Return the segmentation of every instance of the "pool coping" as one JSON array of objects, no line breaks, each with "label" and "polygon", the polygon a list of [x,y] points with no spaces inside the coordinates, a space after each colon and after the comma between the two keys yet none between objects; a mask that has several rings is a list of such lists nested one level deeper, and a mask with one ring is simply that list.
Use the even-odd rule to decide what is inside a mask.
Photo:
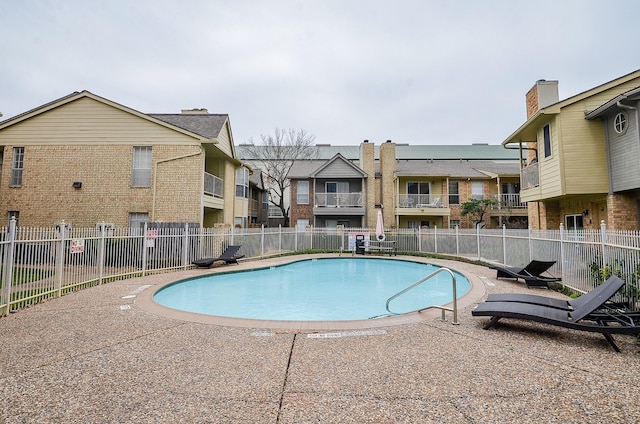
[{"label": "pool coping", "polygon": [[[310,254],[241,261],[236,265],[221,265],[216,267],[203,269],[194,268],[186,271],[180,271],[169,274],[163,274],[162,281],[152,285],[137,295],[135,302],[140,309],[152,314],[176,320],[221,326],[289,331],[305,331],[310,332],[340,330],[352,330],[376,328],[418,323],[430,319],[442,317],[442,310],[435,308],[403,315],[364,320],[332,321],[298,321],[250,319],[208,315],[177,310],[163,306],[155,302],[153,298],[156,292],[167,286],[183,280],[212,274],[251,270],[273,266],[278,266],[300,261],[317,258],[327,258],[348,257],[343,254]],[[411,256],[367,256],[365,258],[391,260],[400,260],[431,264],[450,268],[465,276],[470,282],[471,288],[466,294],[458,299],[458,315],[465,308],[476,303],[484,296],[485,290],[484,284],[479,277],[462,269],[464,263],[451,260],[445,260]],[[447,321],[453,321],[453,312],[446,311],[445,316]],[[452,302],[443,306],[452,307]]]}]

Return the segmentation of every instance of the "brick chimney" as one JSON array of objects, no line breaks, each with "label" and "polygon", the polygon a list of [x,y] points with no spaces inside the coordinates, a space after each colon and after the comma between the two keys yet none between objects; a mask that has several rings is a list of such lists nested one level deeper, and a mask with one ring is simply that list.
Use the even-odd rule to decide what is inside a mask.
[{"label": "brick chimney", "polygon": [[375,205],[379,200],[376,199],[375,183],[375,148],[374,143],[369,142],[369,140],[365,140],[360,144],[359,166],[367,175],[366,185],[364,190],[365,207],[367,211],[365,226],[374,226],[376,221],[376,212]]},{"label": "brick chimney", "polygon": [[208,114],[208,110],[205,108],[195,108],[193,109],[182,109],[181,112],[183,114]]},{"label": "brick chimney", "polygon": [[526,93],[526,101],[527,119],[528,119],[541,109],[558,102],[559,101],[558,84],[558,80],[548,81],[542,79],[537,81],[535,85]]},{"label": "brick chimney", "polygon": [[389,228],[395,224],[395,213],[394,204],[395,182],[394,178],[396,166],[396,144],[390,140],[388,140],[380,145],[381,199],[383,206],[383,216],[385,227]]}]

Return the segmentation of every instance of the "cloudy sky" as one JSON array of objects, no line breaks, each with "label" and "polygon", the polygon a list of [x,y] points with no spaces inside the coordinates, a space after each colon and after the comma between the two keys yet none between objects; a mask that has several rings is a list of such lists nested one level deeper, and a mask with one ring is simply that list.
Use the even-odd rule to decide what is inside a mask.
[{"label": "cloudy sky", "polygon": [[0,111],[6,119],[78,90],[85,90],[145,113],[176,113],[185,108],[207,108],[211,113],[229,113],[235,144],[261,140],[259,135],[271,133],[275,127],[302,129],[316,136],[316,142],[338,145],[358,144],[364,139],[416,144],[499,144],[526,120],[524,95],[537,79],[558,80],[561,100],[640,68],[638,53],[640,2],[633,0],[606,2],[591,0],[485,1],[465,0],[205,0],[0,0]]}]

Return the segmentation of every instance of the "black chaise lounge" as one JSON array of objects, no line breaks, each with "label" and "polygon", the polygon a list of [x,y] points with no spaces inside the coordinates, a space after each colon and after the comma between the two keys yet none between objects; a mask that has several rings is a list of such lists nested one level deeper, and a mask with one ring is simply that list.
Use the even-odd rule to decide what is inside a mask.
[{"label": "black chaise lounge", "polygon": [[513,302],[531,304],[554,308],[569,311],[577,309],[586,304],[593,299],[608,291],[610,285],[614,285],[619,284],[618,280],[611,278],[606,281],[587,293],[572,299],[561,299],[544,296],[528,294],[512,293],[489,294],[486,300],[488,302]]},{"label": "black chaise lounge", "polygon": [[561,281],[562,278],[542,275],[546,272],[557,262],[555,261],[544,261],[532,260],[526,267],[503,267],[494,265],[489,268],[497,270],[497,278],[508,278],[523,279],[528,287],[548,287],[548,283]]},{"label": "black chaise lounge", "polygon": [[605,303],[612,297],[624,286],[626,282],[615,276],[611,276],[601,287],[597,294],[588,299],[573,310],[565,310],[537,304],[516,302],[482,302],[472,312],[472,316],[488,316],[492,318],[485,324],[484,329],[489,329],[495,326],[501,318],[521,319],[553,325],[577,330],[601,333],[616,351],[620,351],[613,338],[612,334],[640,335],[640,319],[637,312],[629,313],[612,308],[606,307]]},{"label": "black chaise lounge", "polygon": [[237,255],[242,246],[238,245],[232,245],[227,247],[220,257],[214,258],[206,258],[195,260],[191,263],[199,267],[203,267],[210,268],[214,263],[219,261],[223,261],[227,264],[233,263],[238,264],[237,260],[244,257],[244,255]]}]

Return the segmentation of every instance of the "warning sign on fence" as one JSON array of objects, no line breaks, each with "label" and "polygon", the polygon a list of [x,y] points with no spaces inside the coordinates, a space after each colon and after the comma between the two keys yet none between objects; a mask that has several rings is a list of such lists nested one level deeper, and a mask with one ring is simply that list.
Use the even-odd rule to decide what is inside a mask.
[{"label": "warning sign on fence", "polygon": [[84,251],[84,239],[75,239],[71,240],[71,253],[83,253]]}]

